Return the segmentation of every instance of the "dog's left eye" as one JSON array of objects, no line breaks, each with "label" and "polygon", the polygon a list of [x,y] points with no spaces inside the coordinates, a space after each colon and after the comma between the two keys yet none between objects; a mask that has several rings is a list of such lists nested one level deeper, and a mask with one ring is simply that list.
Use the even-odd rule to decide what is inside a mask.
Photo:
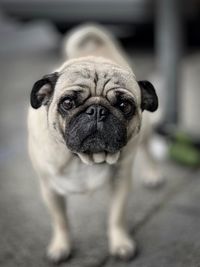
[{"label": "dog's left eye", "polygon": [[65,111],[67,111],[71,109],[75,106],[74,100],[73,100],[70,98],[66,98],[62,101],[61,106],[61,108]]},{"label": "dog's left eye", "polygon": [[125,116],[129,118],[130,117],[133,115],[134,115],[135,111],[135,106],[131,101],[125,100],[121,100],[118,104],[118,108],[123,112]]}]

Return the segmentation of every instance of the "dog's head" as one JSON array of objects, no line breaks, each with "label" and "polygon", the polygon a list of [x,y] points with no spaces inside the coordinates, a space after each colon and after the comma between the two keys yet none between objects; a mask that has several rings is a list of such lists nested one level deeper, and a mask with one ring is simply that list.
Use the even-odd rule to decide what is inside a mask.
[{"label": "dog's head", "polygon": [[34,84],[31,94],[31,105],[35,110],[42,107],[46,109],[49,130],[56,138],[65,143],[68,149],[79,155],[82,160],[87,163],[92,161],[97,162],[107,161],[109,163],[116,163],[120,150],[127,144],[130,139],[135,137],[140,130],[142,114],[143,109],[153,112],[158,108],[158,99],[153,86],[149,81],[136,81],[135,77],[132,71],[121,67],[109,61],[98,58],[84,58],[80,59],[68,61],[59,71],[45,76]]}]

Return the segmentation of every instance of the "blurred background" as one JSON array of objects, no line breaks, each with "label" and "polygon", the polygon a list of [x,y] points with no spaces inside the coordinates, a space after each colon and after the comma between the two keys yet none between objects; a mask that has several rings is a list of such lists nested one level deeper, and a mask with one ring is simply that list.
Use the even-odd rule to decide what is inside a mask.
[{"label": "blurred background", "polygon": [[[200,212],[198,205],[200,198],[200,185],[198,181],[200,161],[200,125],[199,121],[200,107],[200,0],[194,0],[8,0],[0,0],[0,126],[0,166],[1,170],[0,191],[0,230],[1,234],[0,255],[0,266],[47,266],[43,254],[43,250],[49,239],[50,229],[48,215],[41,201],[36,179],[28,158],[26,145],[27,141],[26,116],[31,88],[34,82],[63,62],[62,42],[65,35],[73,27],[82,23],[95,22],[103,25],[118,38],[125,50],[138,79],[148,79],[154,84],[158,92],[162,116],[157,123],[153,145],[154,154],[159,159],[166,159],[160,163],[168,177],[174,178],[162,189],[157,192],[147,190],[136,184],[137,190],[130,202],[131,213],[128,222],[132,230],[153,227],[148,241],[139,232],[138,236],[143,250],[143,242],[147,247],[140,259],[135,261],[134,266],[161,266],[159,259],[166,266],[199,266],[200,258],[200,229],[195,220]],[[107,205],[101,192],[95,195],[95,201],[91,203],[90,195],[84,199],[78,196],[72,201],[70,210],[75,236],[75,242],[80,249],[78,257],[68,266],[113,266],[108,257],[105,239],[105,212]],[[175,200],[168,207],[167,212],[161,208],[167,201],[171,202],[171,194]],[[148,218],[157,216],[157,210],[162,210],[163,214],[154,221],[149,222]],[[161,231],[159,221],[164,225],[165,231],[164,237]],[[87,227],[87,219],[90,215],[93,219]],[[178,233],[185,232],[179,240],[181,234],[174,235],[172,228]],[[93,245],[99,239],[98,251]],[[84,201],[86,207],[83,211],[81,207]],[[153,245],[157,236],[157,245]],[[86,231],[81,231],[83,224]],[[170,249],[175,244],[174,251]],[[184,216],[189,213],[189,218]],[[178,257],[176,262],[174,255]]]}]

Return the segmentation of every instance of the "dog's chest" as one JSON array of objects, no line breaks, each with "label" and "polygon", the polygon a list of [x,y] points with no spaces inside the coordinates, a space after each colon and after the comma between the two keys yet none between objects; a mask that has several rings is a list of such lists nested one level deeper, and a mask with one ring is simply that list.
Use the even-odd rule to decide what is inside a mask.
[{"label": "dog's chest", "polygon": [[83,193],[89,191],[91,191],[97,189],[106,183],[109,179],[111,175],[111,166],[107,164],[99,164],[87,165],[81,162],[79,158],[74,158],[69,164],[58,173],[52,177],[52,185],[61,193]]}]

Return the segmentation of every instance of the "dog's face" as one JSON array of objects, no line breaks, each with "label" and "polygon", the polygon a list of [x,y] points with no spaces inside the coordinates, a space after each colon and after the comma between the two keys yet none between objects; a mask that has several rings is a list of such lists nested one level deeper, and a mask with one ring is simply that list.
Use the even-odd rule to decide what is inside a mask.
[{"label": "dog's face", "polygon": [[143,110],[156,111],[158,104],[158,100],[154,88],[149,82],[145,81],[137,82],[134,75],[130,70],[124,69],[117,65],[109,61],[97,58],[85,58],[77,60],[71,60],[61,68],[58,72],[45,76],[34,84],[31,94],[31,106],[36,109],[42,106],[46,109],[49,128],[49,130],[59,141],[64,142],[69,150],[79,155],[83,162],[87,163],[94,162],[98,163],[105,161],[109,163],[115,163],[118,158],[120,150],[127,144],[130,139],[137,135],[140,129]]}]

